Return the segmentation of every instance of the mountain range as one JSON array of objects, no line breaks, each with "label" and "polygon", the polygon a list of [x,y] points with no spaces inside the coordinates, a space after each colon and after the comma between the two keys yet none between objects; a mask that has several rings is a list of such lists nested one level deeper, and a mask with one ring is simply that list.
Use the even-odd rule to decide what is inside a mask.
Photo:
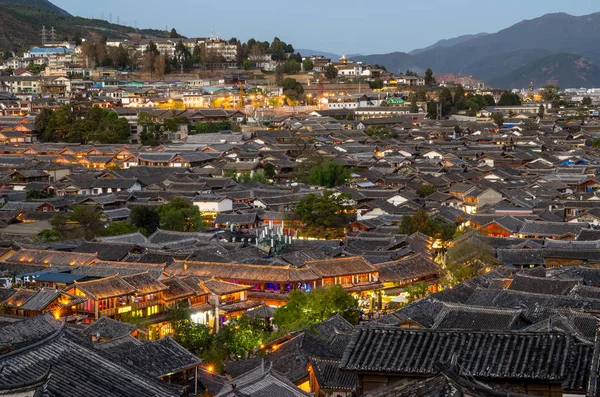
[{"label": "mountain range", "polygon": [[[350,59],[366,63],[384,65],[389,71],[400,73],[408,69],[422,73],[429,67],[436,73],[443,73],[469,75],[483,80],[491,86],[499,88],[527,88],[531,80],[537,88],[550,83],[564,87],[585,87],[600,86],[600,48],[597,44],[600,40],[600,13],[581,16],[574,16],[563,13],[554,13],[521,22],[495,33],[482,33],[441,40],[428,47],[411,51],[368,55],[346,55]],[[52,26],[56,29],[58,40],[81,38],[96,40],[104,36],[112,38],[155,37],[167,37],[168,33],[162,30],[141,29],[110,23],[104,20],[83,18],[72,15],[47,0],[0,0],[0,49],[16,50],[40,43],[40,31],[44,25],[48,32]],[[296,50],[305,56],[314,54],[337,60],[340,56],[334,53],[301,49]]]},{"label": "mountain range", "polygon": [[0,0],[0,48],[15,51],[31,45],[41,44],[41,30],[44,25],[49,33],[54,26],[57,36],[57,40],[81,38],[96,39],[105,36],[112,38],[125,38],[135,34],[147,37],[164,37],[168,35],[165,31],[148,29],[139,30],[132,27],[114,24],[98,19],[91,19],[73,16],[66,11],[58,7],[47,0]]},{"label": "mountain range", "polygon": [[554,13],[530,20],[525,20],[496,33],[469,35],[441,41],[429,47],[409,52],[397,52],[354,57],[353,60],[374,64],[384,64],[389,71],[401,72],[407,69],[423,72],[429,67],[436,73],[447,73],[471,75],[499,88],[520,88],[529,86],[531,80],[537,88],[553,81],[563,87],[592,87],[599,80],[597,64],[600,64],[600,47],[596,44],[600,39],[600,13],[581,16],[574,16],[563,13]]}]

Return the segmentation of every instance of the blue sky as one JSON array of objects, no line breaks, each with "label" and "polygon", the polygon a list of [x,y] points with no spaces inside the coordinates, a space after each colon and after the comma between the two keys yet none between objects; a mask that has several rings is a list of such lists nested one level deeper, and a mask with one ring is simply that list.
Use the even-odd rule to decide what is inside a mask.
[{"label": "blue sky", "polygon": [[369,54],[411,50],[428,46],[441,39],[482,32],[495,32],[525,19],[532,19],[551,12],[566,12],[573,15],[584,15],[600,11],[599,0],[578,0],[574,1],[554,0],[451,0],[406,1],[390,0],[380,0],[373,2],[353,0],[305,0],[290,2],[283,0],[220,0],[104,0],[100,1],[64,0],[50,0],[74,15],[108,19],[111,12],[113,22],[119,21],[124,24],[164,29],[175,27],[180,33],[190,37],[209,37],[212,31],[218,32],[224,38],[236,37],[244,41],[252,37],[270,42],[275,35],[296,47],[342,54],[358,53]]}]

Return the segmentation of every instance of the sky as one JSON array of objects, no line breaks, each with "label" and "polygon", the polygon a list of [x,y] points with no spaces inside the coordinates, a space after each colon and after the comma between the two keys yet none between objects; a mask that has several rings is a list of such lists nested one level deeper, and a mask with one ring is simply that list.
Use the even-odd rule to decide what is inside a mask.
[{"label": "sky", "polygon": [[379,0],[375,2],[352,0],[306,0],[291,2],[283,0],[220,0],[105,0],[99,1],[65,0],[50,0],[55,4],[74,15],[107,19],[112,15],[112,21],[141,28],[175,29],[186,37],[207,37],[217,35],[227,39],[235,37],[243,41],[253,38],[263,41],[271,41],[276,36],[297,48],[324,51],[342,55],[387,53],[397,51],[406,52],[431,45],[438,40],[482,32],[494,33],[525,19],[534,19],[547,13],[564,12],[574,15],[585,15],[600,11],[600,2],[593,0],[566,1],[562,0],[456,0],[401,1],[395,0]]}]

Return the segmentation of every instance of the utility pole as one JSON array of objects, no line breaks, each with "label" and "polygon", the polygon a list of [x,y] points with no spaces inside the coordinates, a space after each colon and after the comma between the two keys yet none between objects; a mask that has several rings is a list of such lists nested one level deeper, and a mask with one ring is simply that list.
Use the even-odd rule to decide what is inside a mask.
[{"label": "utility pole", "polygon": [[50,36],[50,38],[52,43],[56,43],[57,39],[57,33],[54,27],[51,27]]},{"label": "utility pole", "polygon": [[45,26],[43,26],[41,32],[42,46],[45,46],[47,41],[47,32]]}]

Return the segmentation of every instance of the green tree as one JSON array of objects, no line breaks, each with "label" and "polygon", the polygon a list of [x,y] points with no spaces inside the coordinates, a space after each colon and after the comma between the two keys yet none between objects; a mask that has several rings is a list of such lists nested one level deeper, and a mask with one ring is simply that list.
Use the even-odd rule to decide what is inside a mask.
[{"label": "green tree", "polygon": [[312,60],[308,58],[307,58],[302,61],[302,65],[303,69],[305,72],[309,72],[313,70],[314,68],[314,64]]},{"label": "green tree", "polygon": [[309,172],[309,184],[316,186],[321,186],[331,188],[345,184],[350,175],[350,171],[348,170],[342,165],[331,160],[328,160],[323,163],[312,167]]},{"label": "green tree", "polygon": [[34,74],[39,75],[45,68],[44,66],[30,62],[26,68],[28,71]]},{"label": "green tree", "polygon": [[451,286],[478,275],[486,273],[499,264],[492,250],[481,242],[474,241],[470,238],[457,243],[448,250],[444,276],[446,285]]},{"label": "green tree", "polygon": [[517,106],[521,105],[521,99],[519,95],[515,93],[513,93],[509,91],[504,91],[501,95],[499,102],[498,101],[498,106]]},{"label": "green tree", "polygon": [[375,80],[369,82],[369,87],[372,89],[382,89],[384,85],[382,80],[378,78],[373,79]]},{"label": "green tree", "polygon": [[[462,85],[459,84],[455,89],[454,94],[454,105],[457,106],[457,103],[461,100],[465,101],[465,91]],[[463,109],[458,109],[461,110]]]},{"label": "green tree", "polygon": [[254,61],[253,63],[250,59],[246,58],[243,62],[243,66],[244,70],[249,70],[253,68],[254,66]]},{"label": "green tree", "polygon": [[416,192],[418,196],[423,198],[428,196],[436,192],[436,189],[432,186],[428,184],[422,183],[424,184],[420,184]]},{"label": "green tree", "polygon": [[308,226],[322,229],[333,228],[340,228],[346,226],[350,219],[349,213],[351,209],[349,205],[350,196],[344,193],[340,193],[332,190],[327,190],[321,195],[312,193],[305,196],[300,200],[296,206],[294,213],[299,217],[302,222]]},{"label": "green tree", "polygon": [[434,238],[439,239],[445,242],[452,240],[455,234],[457,229],[455,224],[447,223],[429,217],[426,212],[422,210],[418,210],[413,216],[403,216],[400,226],[399,233],[409,235],[418,232],[422,233]]},{"label": "green tree", "polygon": [[410,103],[410,113],[417,113],[419,112],[419,108],[418,108],[416,96],[413,96]]},{"label": "green tree", "polygon": [[115,236],[134,233],[140,231],[140,229],[134,225],[130,223],[126,222],[114,222],[102,230],[100,234],[103,236]]},{"label": "green tree", "polygon": [[273,323],[280,327],[292,330],[299,329],[321,322],[337,314],[342,316],[353,324],[357,322],[359,311],[357,301],[350,295],[339,285],[328,287],[318,288],[306,293],[298,290],[294,290],[290,293],[288,301],[286,305],[277,309],[274,314]]},{"label": "green tree", "polygon": [[103,223],[100,217],[100,213],[96,209],[96,208],[83,205],[76,205],[73,209],[69,216],[69,219],[77,224],[83,236],[87,240],[91,240],[100,235],[103,228]]},{"label": "green tree", "polygon": [[193,65],[192,53],[190,51],[183,43],[181,40],[176,44],[174,55],[174,59],[178,67],[183,71],[192,69]]},{"label": "green tree", "polygon": [[185,199],[180,197],[174,197],[169,203],[159,206],[156,212],[160,217],[160,228],[166,230],[184,232],[193,232],[197,230],[202,223],[202,220],[198,208]]},{"label": "green tree", "polygon": [[232,130],[233,128],[231,121],[222,121],[218,122],[200,122],[196,123],[195,128],[195,134],[208,133],[214,133],[219,132],[225,130]]},{"label": "green tree", "polygon": [[587,96],[582,99],[582,106],[587,107],[591,107],[592,105],[592,98],[588,96]]},{"label": "green tree", "polygon": [[426,296],[429,292],[429,285],[425,282],[421,281],[413,284],[407,285],[409,286],[404,287],[404,292],[408,295],[407,299],[407,303],[411,303]]},{"label": "green tree", "polygon": [[302,64],[295,59],[291,58],[287,60],[286,60],[283,65],[283,70],[285,74],[295,74],[301,71],[302,67]]},{"label": "green tree", "polygon": [[538,117],[543,118],[545,113],[545,109],[543,105],[541,103],[538,109]]},{"label": "green tree", "polygon": [[595,148],[600,148],[600,138],[594,138],[592,141],[592,147]]},{"label": "green tree", "polygon": [[266,163],[263,167],[265,177],[269,179],[273,179],[276,175],[276,171],[275,166],[271,163]]},{"label": "green tree", "polygon": [[504,124],[505,119],[503,114],[499,112],[491,115],[491,118],[498,127],[498,128],[502,128]]},{"label": "green tree", "polygon": [[175,28],[172,28],[169,34],[169,38],[174,39],[180,38],[184,38],[184,36],[180,35],[176,30]]},{"label": "green tree", "polygon": [[185,348],[194,354],[200,357],[204,357],[213,346],[214,336],[211,329],[207,325],[193,323],[190,319],[190,315],[189,304],[185,301],[180,301],[167,307],[166,313],[173,328],[173,339]]},{"label": "green tree", "polygon": [[59,213],[54,214],[49,222],[52,227],[53,237],[56,237],[56,239],[64,239],[68,238],[68,233],[71,229],[68,225],[69,219],[68,215],[62,212],[57,212]]},{"label": "green tree", "polygon": [[325,72],[324,74],[327,79],[332,80],[338,77],[338,69],[332,64],[331,64],[326,67]]},{"label": "green tree", "polygon": [[219,346],[225,346],[228,352],[230,358],[240,359],[245,358],[255,349],[260,346],[265,338],[265,325],[264,320],[246,316],[242,316],[231,320],[228,324],[224,326],[216,336],[216,341]]},{"label": "green tree", "polygon": [[372,137],[383,139],[396,138],[398,137],[398,133],[392,129],[386,126],[382,125],[377,125],[369,127],[365,130],[365,134]]},{"label": "green tree", "polygon": [[103,223],[98,212],[92,207],[81,205],[76,205],[68,215],[62,212],[56,213],[50,221],[50,223],[53,228],[53,235],[60,239],[72,239],[83,238],[87,240],[91,240],[100,235],[103,229]]},{"label": "green tree", "polygon": [[292,78],[287,78],[283,79],[280,83],[283,89],[283,94],[289,99],[293,101],[298,101],[302,99],[304,93],[304,89],[301,83]]},{"label": "green tree", "polygon": [[47,194],[42,191],[34,189],[31,189],[26,191],[26,201],[31,201],[45,199],[49,197]]},{"label": "green tree", "polygon": [[451,113],[453,105],[454,99],[450,90],[446,87],[444,87],[440,92],[439,96],[439,100],[442,105],[442,111],[443,115],[447,115]]},{"label": "green tree", "polygon": [[131,210],[130,217],[130,223],[136,227],[144,230],[149,234],[153,234],[160,225],[160,216],[153,208],[144,206],[136,206]]},{"label": "green tree", "polygon": [[428,68],[425,73],[424,77],[425,83],[425,85],[430,86],[432,86],[436,84],[436,81],[433,75],[432,69]]},{"label": "green tree", "polygon": [[559,93],[559,88],[556,86],[551,85],[547,85],[542,88],[541,93],[542,99],[543,101],[552,102],[556,102],[556,103],[561,99]]}]

